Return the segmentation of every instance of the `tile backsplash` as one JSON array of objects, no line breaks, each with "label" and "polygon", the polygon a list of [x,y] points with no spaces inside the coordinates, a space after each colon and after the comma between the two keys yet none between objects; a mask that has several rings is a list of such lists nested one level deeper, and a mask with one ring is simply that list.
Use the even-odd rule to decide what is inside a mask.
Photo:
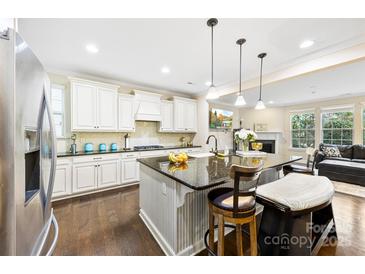
[{"label": "tile backsplash", "polygon": [[[136,121],[136,131],[130,133],[130,145],[131,147],[139,145],[152,145],[159,144],[167,146],[172,145],[181,145],[181,140],[180,142],[181,137],[186,137],[186,141],[194,140],[193,139],[195,135],[194,133],[162,133],[158,132],[159,122],[150,122]],[[93,143],[94,149],[98,149],[98,145],[101,143],[105,143],[109,149],[110,143],[117,143],[119,149],[124,147],[124,135],[127,133],[121,132],[74,132],[77,136],[76,145],[77,143],[77,150],[83,150],[84,144],[87,143]],[[58,139],[57,146],[58,152],[63,152],[68,151],[72,142],[71,139]]]}]

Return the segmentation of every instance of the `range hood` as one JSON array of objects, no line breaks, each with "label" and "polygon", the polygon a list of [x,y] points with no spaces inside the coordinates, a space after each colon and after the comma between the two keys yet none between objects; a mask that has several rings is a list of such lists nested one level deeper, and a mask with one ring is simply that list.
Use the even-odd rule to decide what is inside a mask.
[{"label": "range hood", "polygon": [[153,93],[138,90],[134,90],[135,98],[134,108],[135,110],[135,120],[138,121],[161,121],[161,95]]}]

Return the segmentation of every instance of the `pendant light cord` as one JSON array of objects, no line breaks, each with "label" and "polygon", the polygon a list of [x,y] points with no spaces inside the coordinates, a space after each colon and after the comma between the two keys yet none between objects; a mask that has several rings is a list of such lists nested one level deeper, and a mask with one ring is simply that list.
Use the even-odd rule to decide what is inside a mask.
[{"label": "pendant light cord", "polygon": [[213,64],[214,60],[213,55],[213,48],[214,50],[213,45],[213,27],[215,26],[211,26],[211,86],[215,85],[213,83]]},{"label": "pendant light cord", "polygon": [[260,76],[260,96],[259,100],[261,101],[262,86],[262,72],[263,62],[263,58],[260,58],[261,60]]},{"label": "pendant light cord", "polygon": [[242,90],[241,85],[242,87],[241,83],[242,77],[242,70],[241,72],[242,66],[242,43],[240,46],[240,67],[239,72],[240,70],[239,81],[240,85],[239,90],[239,94],[242,95]]}]

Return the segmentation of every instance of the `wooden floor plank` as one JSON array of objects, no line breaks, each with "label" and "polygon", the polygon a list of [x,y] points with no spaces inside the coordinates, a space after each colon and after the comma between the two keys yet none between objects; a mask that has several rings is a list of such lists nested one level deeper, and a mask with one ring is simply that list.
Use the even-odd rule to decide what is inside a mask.
[{"label": "wooden floor plank", "polygon": [[[64,255],[68,256],[81,255],[122,255],[159,256],[164,254],[139,216],[139,197],[138,186],[134,186],[61,201],[53,204],[55,214],[59,224],[59,240],[54,255]],[[319,255],[365,255],[365,199],[345,194],[336,193],[333,202],[333,206],[339,241],[336,246],[329,246],[320,248]],[[235,232],[226,236],[225,255],[236,255]],[[244,243],[245,255],[249,255],[249,241],[245,238]],[[207,255],[207,251],[203,251],[198,255]]]}]

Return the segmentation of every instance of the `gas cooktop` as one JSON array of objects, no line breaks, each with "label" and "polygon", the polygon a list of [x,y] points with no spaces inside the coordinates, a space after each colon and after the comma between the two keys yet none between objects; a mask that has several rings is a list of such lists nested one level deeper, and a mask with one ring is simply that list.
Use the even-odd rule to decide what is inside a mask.
[{"label": "gas cooktop", "polygon": [[161,145],[145,145],[143,146],[134,146],[133,149],[136,150],[143,150],[156,149],[160,149],[165,148]]}]

